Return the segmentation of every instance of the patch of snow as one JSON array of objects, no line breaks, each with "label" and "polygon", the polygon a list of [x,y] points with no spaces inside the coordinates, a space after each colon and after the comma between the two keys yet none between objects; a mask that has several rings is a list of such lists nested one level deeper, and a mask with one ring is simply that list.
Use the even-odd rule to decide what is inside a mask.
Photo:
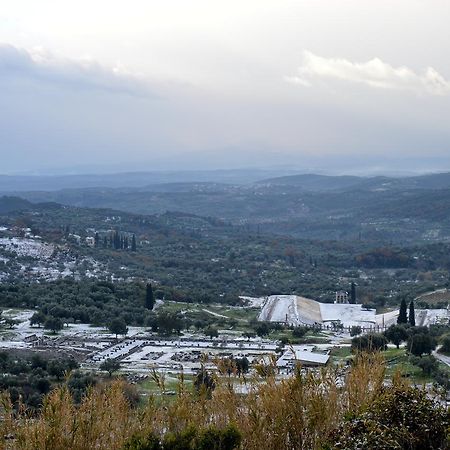
[{"label": "patch of snow", "polygon": [[267,297],[259,297],[257,298],[253,297],[242,296],[238,297],[240,298],[246,302],[250,307],[255,308],[261,308],[266,300],[267,300]]},{"label": "patch of snow", "polygon": [[4,247],[8,251],[15,253],[19,256],[28,256],[33,258],[42,259],[49,259],[52,255],[55,249],[55,247],[51,244],[39,242],[32,239],[29,239],[14,237],[10,238],[0,238],[0,246]]},{"label": "patch of snow", "polygon": [[229,319],[229,317],[215,312],[211,311],[207,309],[204,308],[201,310],[216,317],[224,318]]}]

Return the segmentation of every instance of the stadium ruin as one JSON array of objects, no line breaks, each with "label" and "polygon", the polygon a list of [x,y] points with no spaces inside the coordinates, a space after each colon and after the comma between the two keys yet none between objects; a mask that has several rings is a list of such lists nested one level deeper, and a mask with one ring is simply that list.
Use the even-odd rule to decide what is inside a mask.
[{"label": "stadium ruin", "polygon": [[[361,304],[337,303],[322,303],[304,297],[293,295],[273,295],[264,299],[258,320],[282,323],[295,326],[318,326],[326,328],[334,328],[338,326],[349,328],[353,326],[359,326],[363,329],[384,329],[397,322],[398,309],[381,314],[377,314],[375,309],[368,308]],[[450,309],[415,309],[416,325],[423,326],[439,323],[449,323],[450,317]]]}]

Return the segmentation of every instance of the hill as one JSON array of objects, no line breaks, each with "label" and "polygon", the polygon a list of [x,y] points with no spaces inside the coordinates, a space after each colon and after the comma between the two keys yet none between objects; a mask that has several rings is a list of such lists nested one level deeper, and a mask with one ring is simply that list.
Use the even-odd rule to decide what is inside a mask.
[{"label": "hill", "polygon": [[370,180],[387,180],[387,178],[382,177],[370,178],[366,178],[355,176],[330,176],[311,174],[299,174],[301,175],[296,175],[272,178],[259,181],[257,184],[268,186],[287,186],[299,188],[303,190],[321,192],[346,190],[350,188],[354,188],[365,184]]},{"label": "hill", "polygon": [[25,210],[32,208],[33,204],[30,202],[22,198],[11,196],[4,196],[0,198],[0,214],[10,213],[9,212]]}]

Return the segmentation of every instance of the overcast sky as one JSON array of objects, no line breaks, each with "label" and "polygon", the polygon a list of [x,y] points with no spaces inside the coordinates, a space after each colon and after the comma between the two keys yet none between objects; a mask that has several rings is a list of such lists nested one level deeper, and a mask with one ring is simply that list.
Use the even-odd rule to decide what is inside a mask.
[{"label": "overcast sky", "polygon": [[449,0],[311,0],[307,1],[271,0],[157,0],[0,0],[0,173],[51,171],[61,169],[77,171],[177,169],[287,165],[312,170],[349,172],[356,170],[450,170],[450,43],[448,27],[450,20]]}]

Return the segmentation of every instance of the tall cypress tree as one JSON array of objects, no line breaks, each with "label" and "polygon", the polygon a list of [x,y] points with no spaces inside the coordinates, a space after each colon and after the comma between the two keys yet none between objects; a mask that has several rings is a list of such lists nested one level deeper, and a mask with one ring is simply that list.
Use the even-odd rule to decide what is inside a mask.
[{"label": "tall cypress tree", "polygon": [[415,321],[415,312],[414,303],[412,300],[409,305],[409,316],[408,320],[410,325],[413,326],[415,326],[416,322]]},{"label": "tall cypress tree", "polygon": [[152,287],[151,283],[148,283],[146,286],[146,290],[145,307],[150,310],[152,310],[154,306],[155,301]]},{"label": "tall cypress tree", "polygon": [[120,236],[118,231],[115,231],[114,236],[114,249],[116,250],[120,249]]},{"label": "tall cypress tree", "polygon": [[402,324],[404,323],[405,325],[408,321],[407,314],[407,304],[405,298],[403,298],[401,302],[399,313],[399,315],[397,319],[397,323]]},{"label": "tall cypress tree", "polygon": [[352,282],[351,285],[351,296],[350,303],[355,304],[356,304],[356,286],[354,282]]},{"label": "tall cypress tree", "polygon": [[136,237],[134,233],[132,237],[131,249],[134,253],[136,250]]}]

